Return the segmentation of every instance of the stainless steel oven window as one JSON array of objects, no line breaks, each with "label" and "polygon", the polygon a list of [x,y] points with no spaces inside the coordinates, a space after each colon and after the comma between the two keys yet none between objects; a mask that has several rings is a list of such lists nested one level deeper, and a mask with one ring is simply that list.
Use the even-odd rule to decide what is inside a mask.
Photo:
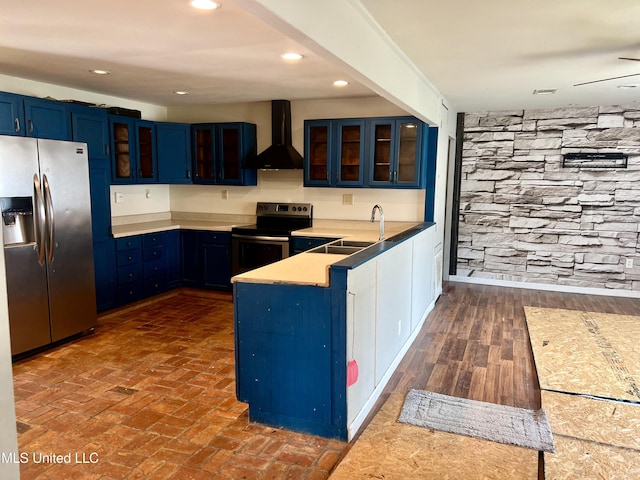
[{"label": "stainless steel oven window", "polygon": [[266,265],[280,260],[289,256],[289,237],[265,236],[241,235],[232,235],[232,274],[234,275]]}]

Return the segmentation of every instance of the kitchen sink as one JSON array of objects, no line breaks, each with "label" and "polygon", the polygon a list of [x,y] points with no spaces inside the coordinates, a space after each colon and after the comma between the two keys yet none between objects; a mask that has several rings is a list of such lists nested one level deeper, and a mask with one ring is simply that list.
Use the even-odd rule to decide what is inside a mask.
[{"label": "kitchen sink", "polygon": [[356,253],[371,245],[373,245],[375,242],[345,240],[336,240],[336,241],[320,246],[308,251],[310,253],[332,254],[349,255]]},{"label": "kitchen sink", "polygon": [[363,241],[348,240],[342,239],[332,242],[331,245],[337,245],[347,247],[354,247],[365,248],[377,242]]}]

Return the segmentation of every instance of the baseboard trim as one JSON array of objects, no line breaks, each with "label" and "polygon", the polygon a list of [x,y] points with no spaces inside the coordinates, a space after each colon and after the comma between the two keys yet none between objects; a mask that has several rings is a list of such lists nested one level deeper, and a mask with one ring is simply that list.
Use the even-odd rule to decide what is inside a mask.
[{"label": "baseboard trim", "polygon": [[618,297],[640,298],[640,291],[592,288],[563,285],[549,284],[541,284],[524,282],[508,281],[504,280],[452,275],[447,279],[452,282],[465,283],[527,289],[549,291],[555,291],[567,293],[572,293]]}]

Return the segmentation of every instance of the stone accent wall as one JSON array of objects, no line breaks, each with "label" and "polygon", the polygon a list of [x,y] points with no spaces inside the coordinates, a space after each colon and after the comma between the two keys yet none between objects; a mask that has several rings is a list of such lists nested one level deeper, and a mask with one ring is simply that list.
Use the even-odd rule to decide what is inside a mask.
[{"label": "stone accent wall", "polygon": [[[565,108],[474,113],[465,114],[461,193],[459,218],[458,274],[490,279],[585,287],[640,291],[640,105]],[[629,155],[627,169],[562,168],[562,155],[571,152],[623,152]]]}]

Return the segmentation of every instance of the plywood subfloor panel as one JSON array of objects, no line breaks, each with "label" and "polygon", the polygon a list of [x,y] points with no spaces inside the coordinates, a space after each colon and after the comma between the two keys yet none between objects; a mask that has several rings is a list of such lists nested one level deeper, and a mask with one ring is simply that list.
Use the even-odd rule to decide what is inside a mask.
[{"label": "plywood subfloor panel", "polygon": [[563,436],[555,436],[556,454],[544,453],[544,472],[546,480],[582,480],[587,479],[610,480],[627,480],[640,478],[640,452],[626,448]]},{"label": "plywood subfloor panel", "polygon": [[457,435],[399,423],[397,421],[404,402],[405,395],[401,393],[393,393],[329,478],[333,480],[351,480],[366,479],[405,480],[434,478],[446,480],[463,478],[467,480],[480,479],[512,480],[525,479],[529,480],[536,479],[538,474],[538,451]]},{"label": "plywood subfloor panel", "polygon": [[555,438],[559,435],[587,440],[593,442],[637,450],[640,455],[640,405],[635,404],[596,399],[547,391],[542,391],[542,406],[546,410]]},{"label": "plywood subfloor panel", "polygon": [[608,398],[640,401],[640,349],[633,347],[640,342],[640,317],[635,316],[533,307],[524,307],[533,352],[541,389],[592,395]]}]

